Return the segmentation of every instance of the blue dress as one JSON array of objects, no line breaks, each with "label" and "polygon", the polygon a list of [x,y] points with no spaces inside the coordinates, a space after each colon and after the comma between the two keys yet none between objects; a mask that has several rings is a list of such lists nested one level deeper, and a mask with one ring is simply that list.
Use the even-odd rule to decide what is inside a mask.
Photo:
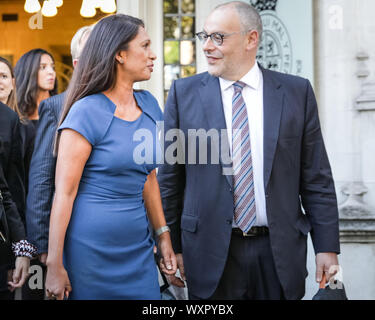
[{"label": "blue dress", "polygon": [[162,113],[155,98],[148,91],[136,91],[133,95],[143,112],[137,120],[131,122],[123,120],[114,116],[116,107],[111,100],[101,93],[88,96],[75,102],[59,130],[68,128],[76,131],[86,138],[92,146],[92,152],[85,166],[73,208],[71,218],[66,235],[64,249],[64,265],[68,273],[72,286],[71,299],[161,299],[157,271],[153,253],[154,242],[151,237],[142,194],[145,182],[149,173],[156,168],[159,160],[160,148],[157,132],[157,121],[162,121]]}]

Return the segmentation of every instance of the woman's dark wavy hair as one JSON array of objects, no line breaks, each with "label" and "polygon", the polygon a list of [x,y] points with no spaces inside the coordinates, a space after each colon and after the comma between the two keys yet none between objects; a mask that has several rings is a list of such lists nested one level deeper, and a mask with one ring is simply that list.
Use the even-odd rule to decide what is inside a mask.
[{"label": "woman's dark wavy hair", "polygon": [[[54,62],[53,56],[45,50],[38,48],[39,49],[34,49],[27,52],[18,60],[14,69],[15,76],[16,80],[17,96],[17,103],[20,110],[24,115],[28,117],[34,113],[37,107],[38,89],[38,73],[40,66],[41,56],[45,54],[49,55]],[[53,90],[50,91],[51,97],[57,93],[57,79],[56,77]]]},{"label": "woman's dark wavy hair", "polygon": [[[122,14],[116,14],[101,19],[94,27],[80,55],[80,59],[74,72],[67,91],[63,109],[59,123],[59,127],[63,123],[73,104],[77,101],[87,96],[97,93],[105,91],[114,87],[117,73],[117,65],[116,54],[121,51],[128,49],[128,44],[137,36],[140,27],[144,27],[143,21],[134,17]],[[60,133],[56,132],[54,151],[55,155],[57,154],[59,142]]]}]

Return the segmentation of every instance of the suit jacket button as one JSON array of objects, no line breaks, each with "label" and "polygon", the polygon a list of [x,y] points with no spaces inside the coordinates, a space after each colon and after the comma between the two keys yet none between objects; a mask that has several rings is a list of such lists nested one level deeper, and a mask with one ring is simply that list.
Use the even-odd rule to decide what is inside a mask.
[{"label": "suit jacket button", "polygon": [[232,224],[232,220],[227,220],[226,222],[231,225]]}]

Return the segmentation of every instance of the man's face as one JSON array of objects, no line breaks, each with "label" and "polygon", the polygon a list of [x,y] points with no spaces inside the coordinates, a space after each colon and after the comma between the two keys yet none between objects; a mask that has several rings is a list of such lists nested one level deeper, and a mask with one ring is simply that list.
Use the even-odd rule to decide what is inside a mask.
[{"label": "man's face", "polygon": [[224,8],[220,8],[212,12],[205,21],[203,31],[209,34],[216,32],[223,34],[234,34],[224,38],[222,45],[218,46],[215,45],[209,37],[204,44],[203,42],[203,50],[207,59],[208,65],[208,71],[211,75],[234,81],[240,79],[238,78],[243,72],[245,66],[250,63],[247,48],[248,42],[246,33],[240,33],[243,29],[240,23],[238,14],[234,8],[228,7]]}]

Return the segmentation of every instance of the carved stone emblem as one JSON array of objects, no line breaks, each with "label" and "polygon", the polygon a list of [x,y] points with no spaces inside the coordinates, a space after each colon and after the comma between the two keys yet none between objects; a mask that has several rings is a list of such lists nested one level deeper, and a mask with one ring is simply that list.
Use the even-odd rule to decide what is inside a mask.
[{"label": "carved stone emblem", "polygon": [[262,18],[263,26],[263,36],[258,50],[257,59],[265,68],[289,74],[292,73],[293,63],[293,56],[291,39],[287,29],[282,21],[275,12],[277,4],[277,0],[250,0],[250,4],[259,11]]}]

